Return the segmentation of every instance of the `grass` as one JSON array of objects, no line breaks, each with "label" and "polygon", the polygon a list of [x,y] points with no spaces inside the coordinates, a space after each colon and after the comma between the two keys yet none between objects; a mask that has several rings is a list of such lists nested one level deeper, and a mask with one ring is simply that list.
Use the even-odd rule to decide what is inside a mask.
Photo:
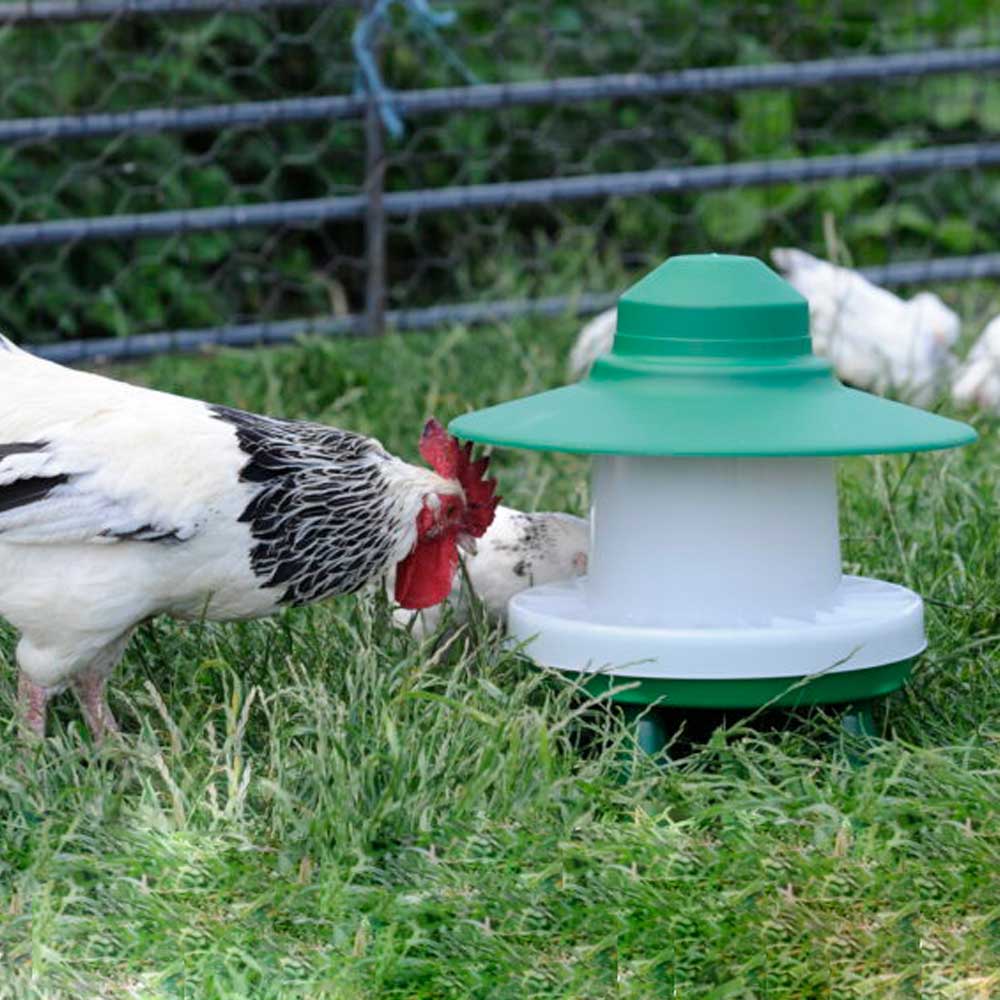
[{"label": "grass", "polygon": [[[142,628],[117,676],[112,702],[127,732],[120,746],[94,753],[72,702],[60,699],[46,746],[25,751],[9,725],[0,752],[0,997],[215,998],[652,998],[991,997],[1000,995],[1000,675],[997,670],[1000,534],[995,513],[996,426],[983,421],[979,445],[947,455],[848,461],[841,472],[846,567],[906,583],[926,594],[931,645],[908,688],[879,709],[886,736],[859,767],[830,712],[745,722],[716,719],[671,769],[658,772],[641,761],[623,778],[629,733],[607,704],[588,705],[505,649],[481,621],[445,648],[390,629],[383,602],[351,597],[253,624],[183,627],[162,619]],[[304,415],[378,434],[392,450],[413,458],[420,423],[557,383],[574,325],[562,322],[349,343],[310,342],[296,349],[164,360],[120,374],[158,387],[284,415]],[[513,505],[585,510],[585,461],[571,457],[509,452],[496,457],[503,492]],[[0,714],[13,712],[13,670],[0,676]],[[13,636],[2,634],[0,657],[10,659]]]}]

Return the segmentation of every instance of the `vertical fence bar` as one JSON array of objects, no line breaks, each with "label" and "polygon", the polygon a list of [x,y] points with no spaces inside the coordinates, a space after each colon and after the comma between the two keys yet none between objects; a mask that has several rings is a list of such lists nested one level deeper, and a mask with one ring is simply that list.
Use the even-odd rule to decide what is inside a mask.
[{"label": "vertical fence bar", "polygon": [[[381,336],[385,331],[387,294],[386,281],[386,218],[383,198],[386,163],[384,133],[376,95],[369,91],[365,119],[365,193],[367,200],[365,219],[366,263],[366,286],[365,333],[370,336]],[[373,41],[372,53],[377,65],[381,64],[382,45],[378,38]],[[365,0],[365,12],[370,14],[377,0]]]}]

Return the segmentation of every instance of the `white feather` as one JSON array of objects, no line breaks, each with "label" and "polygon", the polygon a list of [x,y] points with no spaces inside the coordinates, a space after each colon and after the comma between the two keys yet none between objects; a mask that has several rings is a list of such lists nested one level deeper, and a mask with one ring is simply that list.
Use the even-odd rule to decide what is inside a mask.
[{"label": "white feather", "polygon": [[568,363],[568,376],[571,381],[576,381],[586,376],[596,359],[611,350],[615,334],[617,318],[617,308],[613,308],[599,314],[583,326],[571,350]]},{"label": "white feather", "polygon": [[952,387],[952,398],[959,406],[974,407],[992,414],[1000,414],[1000,315],[989,322],[970,351],[966,360],[957,372]]},{"label": "white feather", "polygon": [[73,485],[57,486],[46,499],[0,515],[0,531],[4,542],[106,541],[108,533],[124,533],[146,524],[178,531],[182,537],[191,537],[201,521],[229,496],[234,474],[245,460],[232,427],[214,418],[202,402],[154,391],[58,366],[19,351],[0,355],[0,442],[48,442],[45,452],[10,456],[0,464],[0,484],[23,475],[74,476]]}]

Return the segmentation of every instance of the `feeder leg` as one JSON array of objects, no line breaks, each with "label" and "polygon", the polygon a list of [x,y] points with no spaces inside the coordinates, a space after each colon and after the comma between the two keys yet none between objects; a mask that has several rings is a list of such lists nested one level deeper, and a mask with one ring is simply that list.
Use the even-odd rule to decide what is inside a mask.
[{"label": "feeder leg", "polygon": [[644,753],[653,758],[661,756],[668,741],[668,735],[662,714],[657,708],[644,705],[625,703],[623,707],[627,721],[635,726],[635,737],[637,745]]},{"label": "feeder leg", "polygon": [[842,727],[849,736],[871,740],[877,739],[879,735],[872,711],[873,701],[864,701],[849,706],[842,718]]},{"label": "feeder leg", "polygon": [[842,729],[851,739],[851,743],[846,747],[847,757],[852,767],[857,768],[864,767],[870,758],[870,753],[880,737],[872,712],[873,701],[865,701],[848,706],[841,720]]}]

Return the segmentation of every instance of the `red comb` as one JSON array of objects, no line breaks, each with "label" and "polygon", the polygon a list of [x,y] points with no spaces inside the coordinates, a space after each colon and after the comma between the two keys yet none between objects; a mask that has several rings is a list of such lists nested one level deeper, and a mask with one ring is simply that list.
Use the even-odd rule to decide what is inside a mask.
[{"label": "red comb", "polygon": [[486,456],[472,462],[472,443],[461,445],[436,419],[432,418],[425,425],[421,437],[419,449],[422,456],[438,474],[445,478],[457,479],[465,492],[467,507],[461,530],[480,538],[492,522],[500,497],[496,495],[496,480],[484,478],[490,460]]}]

